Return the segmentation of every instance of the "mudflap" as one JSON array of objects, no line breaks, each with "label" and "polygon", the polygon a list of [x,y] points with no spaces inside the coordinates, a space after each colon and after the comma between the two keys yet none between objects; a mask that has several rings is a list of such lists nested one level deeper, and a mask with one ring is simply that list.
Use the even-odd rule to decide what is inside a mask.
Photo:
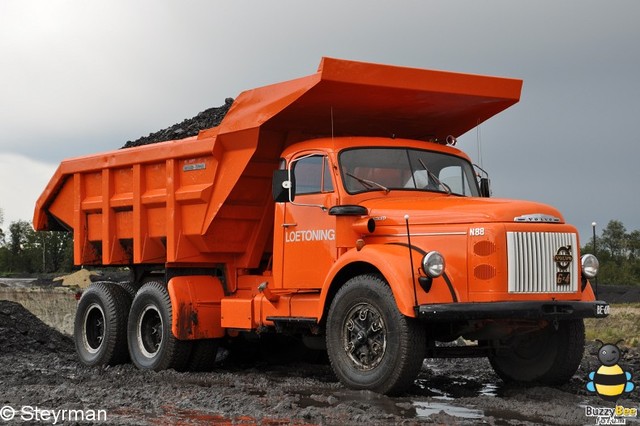
[{"label": "mudflap", "polygon": [[222,284],[218,278],[210,276],[180,276],[171,278],[168,284],[168,290],[172,306],[172,333],[178,340],[192,340],[224,337],[225,332],[221,325],[221,301],[224,296],[224,292]]}]

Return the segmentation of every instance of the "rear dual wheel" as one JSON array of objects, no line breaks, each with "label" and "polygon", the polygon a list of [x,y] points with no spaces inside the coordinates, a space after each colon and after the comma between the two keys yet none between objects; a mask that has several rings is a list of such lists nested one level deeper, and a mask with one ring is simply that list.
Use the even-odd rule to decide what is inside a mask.
[{"label": "rear dual wheel", "polygon": [[171,368],[181,371],[187,369],[191,371],[212,371],[215,362],[219,339],[205,339],[193,341],[180,341],[172,335],[172,307],[166,286],[158,281],[149,281],[139,291],[129,283],[99,282],[93,283],[84,293],[78,305],[74,326],[74,336],[77,353],[81,362],[89,366],[121,364],[131,360],[139,369],[161,370]]},{"label": "rear dual wheel", "polygon": [[127,281],[121,281],[117,283],[117,285],[123,288],[129,295],[132,301],[134,299],[138,289],[139,288],[132,283],[133,282]]},{"label": "rear dual wheel", "polygon": [[188,371],[199,372],[209,372],[214,369],[214,365],[218,351],[219,343],[219,339],[201,339],[193,341],[193,344],[187,367]]},{"label": "rear dual wheel", "polygon": [[127,332],[128,347],[132,362],[140,369],[149,369],[158,371],[170,368],[182,371],[187,369],[191,347],[191,341],[183,341],[176,339],[172,332],[172,307],[168,292],[164,284],[157,281],[151,281],[142,286],[136,294],[129,314]]},{"label": "rear dual wheel", "polygon": [[127,318],[131,304],[131,298],[125,290],[113,282],[95,282],[83,294],[79,302],[74,323],[74,336],[76,351],[82,363],[89,366],[102,365],[112,365],[127,362],[129,358],[126,339]]}]

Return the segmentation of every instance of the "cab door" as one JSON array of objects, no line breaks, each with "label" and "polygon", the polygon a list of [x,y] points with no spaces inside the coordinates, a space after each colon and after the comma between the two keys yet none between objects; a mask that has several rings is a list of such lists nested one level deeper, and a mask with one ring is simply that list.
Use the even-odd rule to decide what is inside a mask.
[{"label": "cab door", "polygon": [[326,274],[337,258],[336,241],[336,217],[328,214],[328,209],[335,204],[335,195],[332,168],[328,157],[321,153],[301,155],[292,160],[289,167],[295,183],[295,198],[293,202],[285,203],[282,230],[283,267],[282,274],[284,288],[318,289],[322,287]]}]

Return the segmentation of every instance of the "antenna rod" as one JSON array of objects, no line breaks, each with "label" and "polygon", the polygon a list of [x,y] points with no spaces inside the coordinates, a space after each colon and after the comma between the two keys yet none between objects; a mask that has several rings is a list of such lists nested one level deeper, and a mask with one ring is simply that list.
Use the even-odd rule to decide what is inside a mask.
[{"label": "antenna rod", "polygon": [[334,136],[334,124],[333,111],[333,107],[330,108],[331,122],[331,137],[333,140]]},{"label": "antenna rod", "polygon": [[480,121],[478,120],[476,128],[477,147],[478,151],[478,162],[481,168],[485,166],[483,166],[482,153],[482,149],[481,142],[482,144],[481,134]]},{"label": "antenna rod", "polygon": [[409,252],[411,271],[411,277],[413,285],[415,306],[419,305],[418,304],[417,297],[417,291],[415,277],[415,273],[413,264],[412,247],[410,237],[409,219],[409,215],[405,214],[404,218],[405,220],[407,232],[407,236]]}]

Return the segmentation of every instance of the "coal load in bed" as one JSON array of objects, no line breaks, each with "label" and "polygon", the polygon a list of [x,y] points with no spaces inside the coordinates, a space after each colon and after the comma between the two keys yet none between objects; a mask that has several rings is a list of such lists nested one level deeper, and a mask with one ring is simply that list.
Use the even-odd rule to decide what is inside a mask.
[{"label": "coal load in bed", "polygon": [[15,302],[1,300],[0,303],[0,355],[14,353],[55,352],[55,353],[66,352],[72,352],[74,348],[72,340],[61,333],[45,324],[21,305]]},{"label": "coal load in bed", "polygon": [[213,107],[201,112],[192,118],[183,120],[182,122],[171,126],[165,129],[152,133],[145,137],[142,137],[134,141],[129,141],[121,148],[128,148],[150,144],[172,140],[181,139],[196,135],[202,130],[218,126],[226,115],[234,100],[233,98],[225,98],[225,104],[219,107]]}]

